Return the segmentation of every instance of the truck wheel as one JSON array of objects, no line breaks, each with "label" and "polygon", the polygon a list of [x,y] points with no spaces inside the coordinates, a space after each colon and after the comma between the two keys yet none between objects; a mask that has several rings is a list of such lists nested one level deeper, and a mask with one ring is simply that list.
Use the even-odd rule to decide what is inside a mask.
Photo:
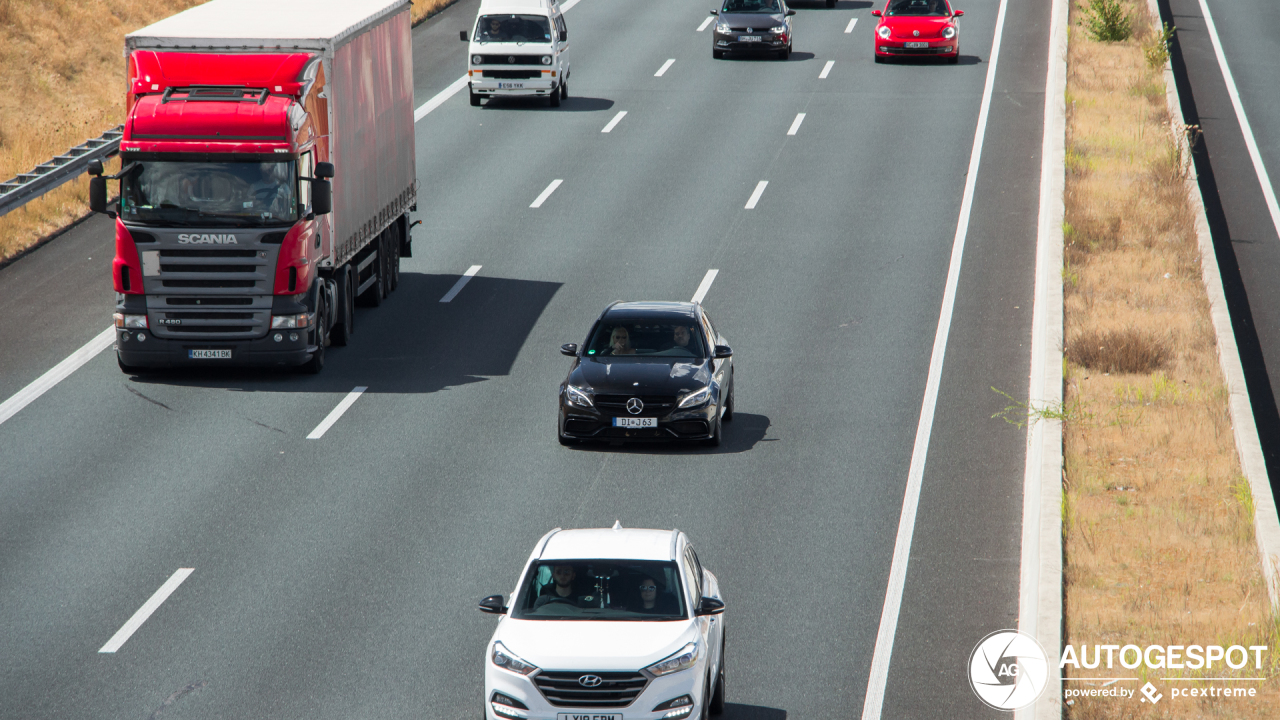
[{"label": "truck wheel", "polygon": [[469,90],[470,104],[472,106],[477,107],[481,106],[481,96]]},{"label": "truck wheel", "polygon": [[346,346],[349,342],[353,330],[354,312],[354,304],[352,280],[352,271],[350,266],[344,266],[337,279],[338,283],[338,289],[335,309],[338,316],[331,334],[331,339],[334,345],[341,346]]},{"label": "truck wheel", "polygon": [[322,302],[320,310],[317,314],[315,333],[315,343],[317,348],[310,359],[301,368],[307,374],[318,374],[323,370],[325,362],[325,348],[328,334],[326,328],[329,310],[326,304]]},{"label": "truck wheel", "polygon": [[551,107],[561,107],[561,94],[559,88],[550,95],[549,99],[549,103]]}]

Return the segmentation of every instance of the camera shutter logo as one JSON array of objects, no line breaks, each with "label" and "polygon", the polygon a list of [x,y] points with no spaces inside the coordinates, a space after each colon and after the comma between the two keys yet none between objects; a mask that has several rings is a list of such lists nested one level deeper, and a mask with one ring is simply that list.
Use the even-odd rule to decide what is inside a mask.
[{"label": "camera shutter logo", "polygon": [[1014,710],[1029,706],[1039,698],[1047,683],[1049,672],[1047,656],[1036,639],[1013,630],[1000,630],[987,635],[975,647],[969,659],[968,676],[972,690],[983,703],[997,710]]}]

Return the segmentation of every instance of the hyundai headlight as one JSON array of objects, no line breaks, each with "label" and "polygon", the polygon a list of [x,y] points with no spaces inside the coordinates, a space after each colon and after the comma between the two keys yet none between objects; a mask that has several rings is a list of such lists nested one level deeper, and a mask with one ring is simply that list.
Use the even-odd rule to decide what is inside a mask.
[{"label": "hyundai headlight", "polygon": [[699,649],[696,643],[691,642],[687,644],[674,654],[665,659],[646,668],[648,672],[655,676],[664,676],[693,667],[699,657]]},{"label": "hyundai headlight", "polygon": [[580,407],[589,408],[594,408],[591,391],[570,384],[565,387],[566,396],[570,404]]},{"label": "hyundai headlight", "polygon": [[709,400],[711,388],[708,386],[683,396],[678,403],[678,408],[690,408],[699,406],[704,404]]},{"label": "hyundai headlight", "polygon": [[500,642],[495,642],[491,655],[491,660],[494,665],[521,675],[527,676],[539,668],[521,659],[509,650]]},{"label": "hyundai headlight", "polygon": [[891,35],[891,32],[888,26],[882,24],[877,30],[877,34],[884,39],[889,39]]},{"label": "hyundai headlight", "polygon": [[956,28],[953,26],[947,26],[942,32],[942,36],[947,39],[955,38],[956,32]]},{"label": "hyundai headlight", "polygon": [[473,55],[471,59],[473,64],[478,65],[483,63],[483,59],[481,55]]},{"label": "hyundai headlight", "polygon": [[770,33],[779,34],[785,33],[787,29],[785,25],[780,25],[770,29]]}]

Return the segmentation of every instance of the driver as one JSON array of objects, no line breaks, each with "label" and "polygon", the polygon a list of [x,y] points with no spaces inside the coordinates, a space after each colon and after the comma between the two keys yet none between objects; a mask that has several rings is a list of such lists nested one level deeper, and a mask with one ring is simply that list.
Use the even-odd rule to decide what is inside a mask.
[{"label": "driver", "polygon": [[691,337],[690,327],[682,325],[676,325],[673,330],[673,342],[672,349],[680,348],[692,351],[690,347]]},{"label": "driver", "polygon": [[289,215],[288,201],[289,203],[288,172],[284,162],[264,162],[259,165],[259,176],[250,186],[255,211],[264,216],[284,217]]},{"label": "driver", "polygon": [[482,33],[490,40],[497,40],[504,37],[502,21],[499,17],[492,16],[488,18],[488,26],[482,29]]},{"label": "driver", "polygon": [[563,602],[577,606],[579,594],[575,585],[576,571],[572,565],[555,565],[552,569],[552,582],[541,589],[538,597],[534,604],[534,610],[552,602]]}]

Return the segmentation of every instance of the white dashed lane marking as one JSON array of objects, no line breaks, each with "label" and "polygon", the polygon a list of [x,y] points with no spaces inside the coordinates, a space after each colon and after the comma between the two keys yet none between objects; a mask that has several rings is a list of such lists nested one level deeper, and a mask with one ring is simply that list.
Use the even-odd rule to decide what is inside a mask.
[{"label": "white dashed lane marking", "polygon": [[98,652],[103,653],[114,653],[122,646],[178,587],[193,572],[193,568],[181,568],[175,572],[109,640]]},{"label": "white dashed lane marking", "polygon": [[787,135],[792,136],[796,135],[805,117],[806,113],[798,113],[796,117],[788,130]]},{"label": "white dashed lane marking", "polygon": [[355,402],[368,388],[365,386],[357,386],[350,392],[343,399],[307,437],[309,440],[321,438]]},{"label": "white dashed lane marking", "polygon": [[627,111],[620,111],[614,116],[606,126],[602,129],[601,133],[607,133],[611,132],[627,113]]},{"label": "white dashed lane marking", "polygon": [[564,181],[561,179],[554,179],[549,185],[534,201],[529,207],[532,208],[539,208]]},{"label": "white dashed lane marking", "polygon": [[446,295],[441,298],[440,303],[447,303],[456,297],[459,293],[478,272],[482,266],[480,265],[473,265],[459,279]]},{"label": "white dashed lane marking", "polygon": [[716,18],[709,16],[703,21],[697,29],[698,33],[704,31],[712,22]]},{"label": "white dashed lane marking", "polygon": [[699,303],[704,299],[712,284],[718,274],[718,268],[708,270],[692,298],[692,302]]},{"label": "white dashed lane marking", "polygon": [[852,18],[849,22],[844,31],[845,35],[846,34],[852,33],[857,21],[857,18]]},{"label": "white dashed lane marking", "polygon": [[675,61],[674,57],[673,59],[668,59],[654,75],[656,77],[660,77],[664,75],[666,71],[670,68]]},{"label": "white dashed lane marking", "polygon": [[768,181],[761,180],[757,185],[745,206],[745,209],[754,209],[761,197],[768,183]]},{"label": "white dashed lane marking", "polygon": [[819,79],[826,79],[834,65],[834,60],[828,60],[825,64],[821,72],[820,71]]}]

